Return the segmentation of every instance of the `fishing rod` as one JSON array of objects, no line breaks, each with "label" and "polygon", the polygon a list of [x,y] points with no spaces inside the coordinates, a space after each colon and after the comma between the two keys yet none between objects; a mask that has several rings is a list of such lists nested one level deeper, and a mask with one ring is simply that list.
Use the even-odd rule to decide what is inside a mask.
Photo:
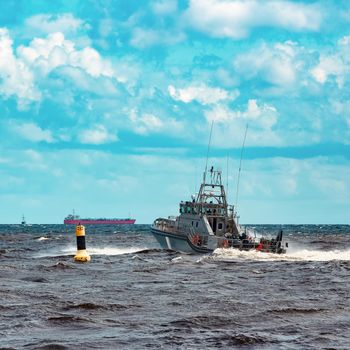
[{"label": "fishing rod", "polygon": [[247,123],[246,127],[243,141],[241,150],[240,159],[238,174],[237,181],[236,198],[235,204],[236,212],[237,212],[238,201],[239,185],[241,171],[243,155],[245,144],[248,129],[248,125]]}]

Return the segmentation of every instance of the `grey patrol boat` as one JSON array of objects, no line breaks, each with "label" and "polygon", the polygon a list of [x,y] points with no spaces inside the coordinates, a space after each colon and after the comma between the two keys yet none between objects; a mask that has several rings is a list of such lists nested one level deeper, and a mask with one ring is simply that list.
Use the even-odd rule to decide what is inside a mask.
[{"label": "grey patrol boat", "polygon": [[[221,176],[221,171],[215,171],[212,166],[208,173],[204,172],[203,179],[199,192],[197,196],[192,196],[192,201],[180,202],[180,216],[164,218],[159,218],[154,221],[151,227],[151,231],[161,246],[162,248],[175,250],[184,252],[209,253],[218,248],[233,248],[246,251],[251,250],[280,254],[285,253],[288,242],[284,245],[282,241],[283,236],[282,229],[275,238],[258,237],[256,233],[249,231],[245,228],[239,225],[237,213],[232,205],[228,205],[226,195]],[[209,176],[209,181],[207,181],[207,173]]]}]

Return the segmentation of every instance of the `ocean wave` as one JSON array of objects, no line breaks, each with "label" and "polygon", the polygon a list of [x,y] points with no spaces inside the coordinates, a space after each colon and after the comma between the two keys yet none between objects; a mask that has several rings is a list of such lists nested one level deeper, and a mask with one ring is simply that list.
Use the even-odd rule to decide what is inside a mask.
[{"label": "ocean wave", "polygon": [[116,310],[127,309],[130,307],[120,304],[110,304],[102,305],[90,302],[85,302],[87,303],[74,304],[70,304],[62,308],[64,309],[62,310],[84,309],[82,310]]},{"label": "ocean wave", "polygon": [[70,324],[87,323],[93,322],[92,320],[85,317],[68,315],[61,315],[57,316],[49,317],[47,318],[48,322],[53,323],[57,325],[69,326]]},{"label": "ocean wave", "polygon": [[322,312],[327,311],[327,309],[321,308],[290,308],[286,307],[288,308],[283,308],[273,309],[272,308],[271,313],[278,314],[313,314]]},{"label": "ocean wave", "polygon": [[88,253],[92,255],[117,255],[130,254],[140,252],[146,250],[147,250],[147,248],[133,247],[126,247],[122,248],[114,247],[107,247],[99,248],[95,247],[97,248],[92,248],[88,249]]},{"label": "ocean wave", "polygon": [[234,260],[241,259],[262,261],[266,260],[277,261],[331,261],[333,260],[350,261],[350,249],[344,250],[334,250],[330,251],[310,250],[306,249],[298,250],[294,250],[285,254],[279,254],[259,252],[254,250],[250,251],[241,251],[237,249],[231,248],[217,248],[208,258],[208,256],[204,259],[221,260]]},{"label": "ocean wave", "polygon": [[[235,323],[231,320],[228,320],[226,317],[222,316],[210,315],[212,316],[199,316],[182,319],[176,320],[169,323],[168,326],[174,327],[178,329],[183,328],[189,328],[212,329],[218,327],[224,327],[229,324],[233,325]],[[162,326],[166,326],[164,323]]]},{"label": "ocean wave", "polygon": [[239,346],[254,346],[260,344],[270,343],[274,343],[275,341],[257,335],[239,334],[223,334],[223,335],[212,337],[206,340],[207,343],[210,344],[214,345],[216,347],[221,347],[226,346],[230,347]]},{"label": "ocean wave", "polygon": [[[141,252],[148,250],[148,248],[140,247],[122,247],[124,248],[116,247],[92,247],[87,249],[88,255],[106,255],[111,256],[118,255],[131,254]],[[64,247],[66,248],[56,249],[52,249],[38,254],[34,257],[39,258],[57,257],[64,256],[73,256],[76,254],[77,250],[75,246]]]},{"label": "ocean wave", "polygon": [[42,236],[43,237],[36,238],[37,241],[40,241],[49,240],[50,238]]}]

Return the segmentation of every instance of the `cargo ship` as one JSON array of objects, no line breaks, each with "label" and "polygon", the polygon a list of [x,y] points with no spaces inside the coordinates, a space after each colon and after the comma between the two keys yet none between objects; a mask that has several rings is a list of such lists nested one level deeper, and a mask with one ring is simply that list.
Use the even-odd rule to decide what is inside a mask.
[{"label": "cargo ship", "polygon": [[77,225],[82,224],[80,225],[91,224],[116,224],[120,225],[121,224],[134,224],[136,220],[131,218],[82,218],[78,215],[76,215],[73,210],[73,214],[69,214],[64,220],[64,224],[72,224]]}]

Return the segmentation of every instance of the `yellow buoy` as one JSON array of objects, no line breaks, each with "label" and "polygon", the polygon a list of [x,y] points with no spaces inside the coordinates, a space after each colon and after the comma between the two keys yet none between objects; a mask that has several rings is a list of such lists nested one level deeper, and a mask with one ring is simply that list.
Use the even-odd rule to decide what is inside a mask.
[{"label": "yellow buoy", "polygon": [[74,260],[77,262],[87,262],[91,260],[91,258],[88,254],[86,250],[85,233],[85,227],[82,225],[77,225],[76,228],[77,249],[77,252],[75,256],[74,255]]}]

